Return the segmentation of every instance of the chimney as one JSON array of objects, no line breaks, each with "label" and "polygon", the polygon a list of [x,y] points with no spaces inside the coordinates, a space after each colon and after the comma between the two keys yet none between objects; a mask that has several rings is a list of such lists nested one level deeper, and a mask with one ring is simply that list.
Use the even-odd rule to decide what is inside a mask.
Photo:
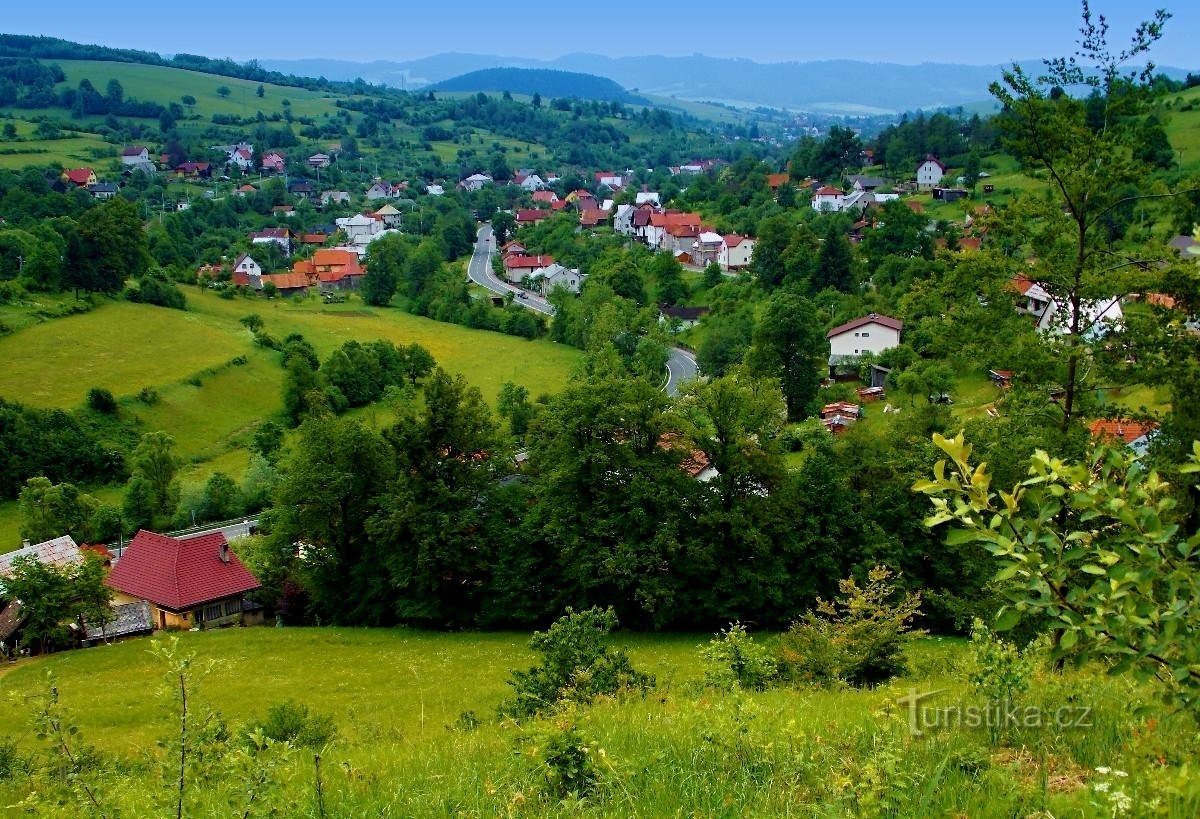
[{"label": "chimney", "polygon": [[22,548],[27,548],[31,546],[31,542],[28,538],[24,538],[23,540],[22,538]]},{"label": "chimney", "polygon": [[230,553],[228,544],[226,541],[222,540],[219,547],[219,557],[222,562],[228,564],[230,561]]}]

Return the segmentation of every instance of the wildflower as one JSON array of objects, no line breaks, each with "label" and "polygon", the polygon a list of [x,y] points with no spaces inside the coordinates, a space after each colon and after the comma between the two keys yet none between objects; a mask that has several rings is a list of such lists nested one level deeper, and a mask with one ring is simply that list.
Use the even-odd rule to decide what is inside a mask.
[{"label": "wildflower", "polygon": [[1095,771],[1103,775],[1107,775],[1111,772],[1111,768],[1106,766],[1096,767]]}]

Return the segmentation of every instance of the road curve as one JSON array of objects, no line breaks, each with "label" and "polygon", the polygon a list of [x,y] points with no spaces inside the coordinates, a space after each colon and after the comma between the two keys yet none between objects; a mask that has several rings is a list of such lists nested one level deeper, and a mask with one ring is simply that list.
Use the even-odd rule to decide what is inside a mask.
[{"label": "road curve", "polygon": [[[544,299],[521,289],[496,277],[491,267],[491,256],[494,250],[494,238],[490,224],[485,224],[477,231],[477,239],[471,259],[468,264],[468,275],[471,281],[498,295],[515,294],[514,303],[549,316],[554,314],[554,307]],[[682,383],[695,379],[698,374],[698,365],[692,354],[680,347],[671,347],[666,365],[667,379],[663,389],[669,396],[676,396]],[[524,298],[518,296],[522,293],[526,294]]]}]

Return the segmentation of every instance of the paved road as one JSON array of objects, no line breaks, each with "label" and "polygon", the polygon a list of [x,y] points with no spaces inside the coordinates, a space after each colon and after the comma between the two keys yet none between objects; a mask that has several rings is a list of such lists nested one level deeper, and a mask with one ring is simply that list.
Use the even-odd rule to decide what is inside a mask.
[{"label": "paved road", "polygon": [[[473,282],[498,295],[526,293],[526,298],[514,298],[515,303],[549,316],[554,314],[554,307],[543,299],[496,277],[491,268],[491,256],[494,251],[494,239],[491,226],[486,224],[478,230],[476,246],[468,266],[468,275]],[[664,389],[669,395],[676,395],[681,384],[697,377],[698,367],[694,357],[683,348],[671,347],[667,364],[668,377]]]}]

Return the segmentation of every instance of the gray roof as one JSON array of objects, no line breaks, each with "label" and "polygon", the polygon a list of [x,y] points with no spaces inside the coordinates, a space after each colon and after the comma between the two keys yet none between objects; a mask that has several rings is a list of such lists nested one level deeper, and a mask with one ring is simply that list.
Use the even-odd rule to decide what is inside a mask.
[{"label": "gray roof", "polygon": [[111,639],[141,633],[147,633],[153,630],[150,606],[146,600],[137,601],[112,607],[113,620],[103,627],[86,624],[86,639],[91,640]]},{"label": "gray roof", "polygon": [[13,569],[13,564],[18,558],[31,557],[47,565],[65,566],[82,562],[83,555],[75,541],[68,534],[58,538],[24,547],[15,551],[0,555],[0,577],[11,576]]}]

